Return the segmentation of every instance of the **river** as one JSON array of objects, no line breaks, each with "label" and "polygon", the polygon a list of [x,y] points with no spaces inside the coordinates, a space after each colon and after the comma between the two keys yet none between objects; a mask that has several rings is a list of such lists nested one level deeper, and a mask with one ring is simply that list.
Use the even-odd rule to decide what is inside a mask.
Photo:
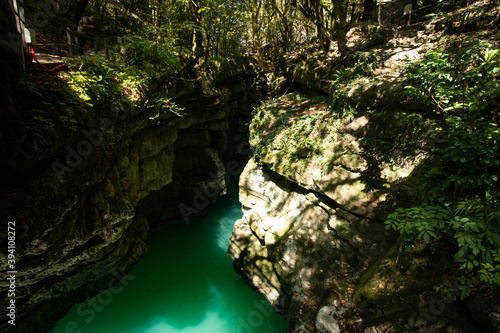
[{"label": "river", "polygon": [[182,220],[152,230],[147,253],[118,284],[97,296],[74,306],[71,310],[50,332],[55,333],[201,333],[284,333],[287,328],[286,320],[280,315],[274,312],[265,297],[252,291],[233,270],[232,261],[227,252],[230,237],[234,223],[242,216],[241,206],[238,200],[238,192],[236,180],[232,180],[228,194],[219,199],[208,215],[201,219],[192,219],[188,225]]}]

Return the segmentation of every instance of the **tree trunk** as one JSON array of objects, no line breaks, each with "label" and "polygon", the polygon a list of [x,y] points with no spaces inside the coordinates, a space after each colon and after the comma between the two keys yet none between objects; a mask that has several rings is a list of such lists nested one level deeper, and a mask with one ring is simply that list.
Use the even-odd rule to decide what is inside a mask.
[{"label": "tree trunk", "polygon": [[342,57],[344,57],[348,54],[349,50],[347,46],[347,27],[346,12],[345,8],[342,4],[342,0],[332,0],[335,12],[336,20],[336,25],[337,41],[338,47]]},{"label": "tree trunk", "polygon": [[61,14],[61,16],[66,18],[73,22],[78,23],[80,19],[83,15],[89,1],[90,0],[78,0],[71,4],[69,8],[65,13]]},{"label": "tree trunk", "polygon": [[290,22],[288,15],[287,17],[288,12],[288,8],[283,8],[283,10],[280,9],[276,1],[276,0],[271,1],[271,5],[273,9],[276,13],[280,20],[281,24],[279,28],[281,35],[284,50],[289,50],[290,45],[292,44],[293,38],[293,26]]},{"label": "tree trunk", "polygon": [[264,59],[264,55],[262,51],[262,47],[261,30],[260,32],[261,24],[259,21],[259,16],[261,8],[262,2],[257,0],[253,0],[252,3],[251,13],[252,25],[253,44],[257,54],[257,62],[260,67],[265,71],[269,71],[270,67]]},{"label": "tree trunk", "polygon": [[201,28],[201,19],[202,21],[201,13],[200,0],[191,0],[191,7],[193,16],[193,20],[197,27],[193,30],[192,49],[192,55],[193,65],[195,64],[201,55],[203,50],[202,40],[203,40]]},{"label": "tree trunk", "polygon": [[319,38],[320,40],[320,46],[321,50],[325,52],[329,52],[331,44],[331,39],[332,39],[329,33],[325,30],[323,26],[317,26]]},{"label": "tree trunk", "polygon": [[366,21],[364,22],[371,20],[372,16],[372,13],[374,9],[374,0],[364,0],[364,5],[363,3],[364,8],[363,10],[362,21]]}]

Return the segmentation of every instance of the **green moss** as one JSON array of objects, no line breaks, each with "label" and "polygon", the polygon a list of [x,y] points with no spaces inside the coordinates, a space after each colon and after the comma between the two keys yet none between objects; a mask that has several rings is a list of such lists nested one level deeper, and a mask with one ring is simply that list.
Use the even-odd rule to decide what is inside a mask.
[{"label": "green moss", "polygon": [[251,142],[260,160],[272,160],[286,175],[297,167],[306,165],[305,161],[313,156],[322,140],[320,133],[326,129],[321,127],[323,119],[330,116],[328,105],[324,99],[312,99],[299,94],[290,94],[283,97],[268,100],[258,108],[254,110],[254,117],[250,125],[251,137]]}]

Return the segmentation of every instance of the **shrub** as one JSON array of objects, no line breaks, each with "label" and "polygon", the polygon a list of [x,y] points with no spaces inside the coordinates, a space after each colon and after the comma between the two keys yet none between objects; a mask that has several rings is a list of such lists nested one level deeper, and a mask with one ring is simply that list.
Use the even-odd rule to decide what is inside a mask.
[{"label": "shrub", "polygon": [[181,69],[179,57],[174,47],[173,41],[163,36],[162,31],[148,30],[145,29],[139,34],[126,38],[125,48],[122,53],[123,61],[133,66],[139,66],[142,68],[147,68],[165,72],[178,73]]},{"label": "shrub", "polygon": [[[400,208],[390,215],[386,222],[387,227],[400,231],[406,242],[426,242],[434,249],[450,239],[455,240],[456,248],[454,259],[465,274],[471,276],[479,274],[483,281],[498,285],[500,266],[493,264],[499,260],[498,251],[500,244],[499,172],[500,168],[500,131],[498,127],[500,88],[498,77],[500,70],[500,50],[489,44],[467,40],[458,41],[448,50],[430,50],[424,60],[409,65],[407,69],[408,84],[405,88],[408,97],[422,100],[434,106],[435,115],[444,117],[444,130],[447,140],[433,151],[434,155],[435,165],[425,177],[424,193],[425,205],[404,209]],[[453,46],[466,46],[458,49]]]}]

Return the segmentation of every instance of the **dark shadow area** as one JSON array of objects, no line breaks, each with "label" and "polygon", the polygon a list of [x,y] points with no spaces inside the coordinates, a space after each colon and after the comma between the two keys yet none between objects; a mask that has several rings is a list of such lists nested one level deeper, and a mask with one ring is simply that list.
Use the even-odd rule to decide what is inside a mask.
[{"label": "dark shadow area", "polygon": [[[69,321],[75,321],[83,332],[144,332],[154,328],[158,330],[162,329],[166,332],[174,332],[189,329],[200,332],[245,332],[245,325],[253,327],[249,313],[257,312],[265,320],[253,329],[264,331],[270,329],[279,332],[286,328],[286,321],[276,313],[271,314],[272,310],[263,296],[254,293],[233,270],[232,261],[226,253],[233,224],[242,214],[238,198],[237,178],[231,182],[228,194],[220,198],[207,215],[201,219],[194,219],[188,226],[181,220],[153,230],[148,248],[148,252],[128,275],[135,277],[120,293],[116,293],[109,304],[102,304],[103,311],[95,314],[95,318],[87,323],[88,316],[79,316],[75,309],[56,326],[55,333]],[[84,302],[81,309],[91,310],[90,304]],[[99,301],[99,295],[93,299]]]}]

